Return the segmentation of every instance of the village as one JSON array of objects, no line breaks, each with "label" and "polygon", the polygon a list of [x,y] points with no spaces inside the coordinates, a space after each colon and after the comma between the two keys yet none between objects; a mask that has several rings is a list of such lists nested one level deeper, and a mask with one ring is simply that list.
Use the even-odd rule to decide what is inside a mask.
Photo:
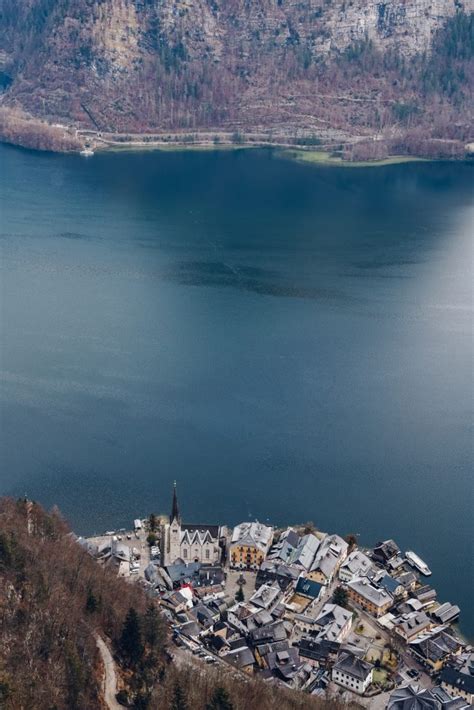
[{"label": "village", "polygon": [[278,530],[258,522],[244,522],[232,528],[217,524],[201,525],[183,523],[175,483],[170,516],[154,516],[135,520],[133,530],[107,531],[103,536],[77,539],[99,563],[116,568],[117,574],[141,584],[157,599],[169,623],[176,646],[176,662],[219,664],[243,683],[251,676],[324,698],[338,696],[361,707],[398,710],[412,708],[463,710],[474,703],[474,653],[453,626],[460,614],[458,606],[438,601],[436,591],[425,582],[431,571],[413,551],[402,552],[393,540],[380,541],[371,549],[360,548],[354,535],[325,534],[310,524]]}]

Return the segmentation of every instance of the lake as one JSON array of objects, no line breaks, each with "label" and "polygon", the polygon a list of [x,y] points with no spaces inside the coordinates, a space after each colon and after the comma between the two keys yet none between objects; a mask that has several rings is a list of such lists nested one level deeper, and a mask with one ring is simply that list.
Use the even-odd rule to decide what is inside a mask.
[{"label": "lake", "polygon": [[423,163],[352,169],[297,164],[262,150],[102,154],[89,159],[71,155],[38,154],[0,145],[1,221],[1,493],[35,498],[48,507],[57,504],[78,533],[89,533],[129,525],[136,516],[169,511],[175,478],[184,522],[235,522],[254,518],[277,525],[312,520],[323,531],[358,534],[367,545],[392,536],[403,549],[413,549],[430,565],[440,598],[462,606],[461,629],[474,637],[472,604],[473,416],[472,304],[473,170],[467,163]]}]

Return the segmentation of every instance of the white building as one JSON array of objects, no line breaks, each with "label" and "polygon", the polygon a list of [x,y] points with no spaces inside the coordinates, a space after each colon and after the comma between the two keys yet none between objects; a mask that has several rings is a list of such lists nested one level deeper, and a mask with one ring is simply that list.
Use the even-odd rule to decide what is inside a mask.
[{"label": "white building", "polygon": [[323,607],[316,621],[317,626],[313,629],[313,633],[319,630],[317,634],[317,639],[341,643],[346,639],[350,632],[352,624],[352,612],[338,605],[330,603],[326,603]]},{"label": "white building", "polygon": [[179,512],[175,483],[174,488],[172,510],[169,524],[162,525],[161,546],[162,566],[167,566],[181,561],[185,563],[196,562],[207,564],[214,564],[221,561],[221,549],[220,545],[221,531],[219,525],[201,525],[183,524]]},{"label": "white building", "polygon": [[332,680],[339,685],[361,695],[365,692],[368,687],[372,682],[374,666],[359,658],[348,651],[343,651],[332,668]]}]

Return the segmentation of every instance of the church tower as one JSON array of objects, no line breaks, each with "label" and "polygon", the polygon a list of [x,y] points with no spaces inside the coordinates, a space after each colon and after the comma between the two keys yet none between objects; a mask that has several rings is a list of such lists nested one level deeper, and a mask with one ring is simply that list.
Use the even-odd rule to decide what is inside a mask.
[{"label": "church tower", "polygon": [[166,563],[171,564],[172,563],[181,556],[181,518],[178,505],[176,485],[176,481],[174,481],[172,508],[170,518],[170,523],[167,532],[168,533]]}]

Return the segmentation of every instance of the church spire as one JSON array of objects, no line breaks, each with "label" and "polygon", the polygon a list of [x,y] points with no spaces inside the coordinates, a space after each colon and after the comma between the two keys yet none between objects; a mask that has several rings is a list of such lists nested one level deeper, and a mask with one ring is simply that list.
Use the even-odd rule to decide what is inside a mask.
[{"label": "church spire", "polygon": [[171,522],[176,519],[180,522],[180,517],[177,498],[176,483],[174,480],[173,495],[172,510],[170,518],[170,522]]}]

